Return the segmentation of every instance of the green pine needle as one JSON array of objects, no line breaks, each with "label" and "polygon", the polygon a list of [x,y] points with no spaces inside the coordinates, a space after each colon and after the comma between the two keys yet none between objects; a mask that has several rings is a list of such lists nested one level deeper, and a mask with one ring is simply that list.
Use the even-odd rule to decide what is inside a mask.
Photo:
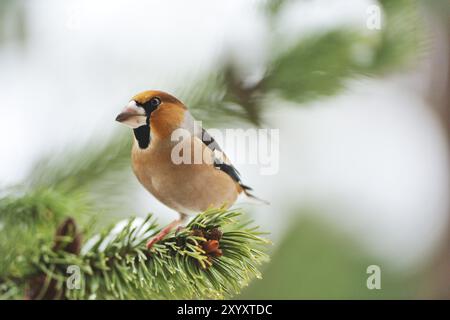
[{"label": "green pine needle", "polygon": [[[54,249],[53,243],[42,243],[39,251],[31,261],[33,271],[14,282],[7,277],[0,283],[0,298],[11,297],[20,298],[21,291],[16,289],[33,286],[33,279],[41,277],[46,281],[34,285],[33,291],[40,291],[36,298],[79,299],[213,299],[230,297],[240,292],[252,279],[261,277],[258,267],[262,262],[268,259],[264,251],[268,242],[256,228],[240,221],[241,213],[234,210],[212,209],[198,215],[183,229],[177,235],[173,232],[149,250],[146,246],[147,239],[160,231],[151,214],[144,220],[131,217],[119,231],[117,226],[112,226],[87,241],[79,254]],[[70,266],[76,266],[81,272],[79,289],[68,289],[67,285],[70,275],[68,271]],[[207,241],[212,241],[212,237],[218,238],[220,253],[205,251]],[[64,236],[65,241],[69,243],[74,239]]]}]

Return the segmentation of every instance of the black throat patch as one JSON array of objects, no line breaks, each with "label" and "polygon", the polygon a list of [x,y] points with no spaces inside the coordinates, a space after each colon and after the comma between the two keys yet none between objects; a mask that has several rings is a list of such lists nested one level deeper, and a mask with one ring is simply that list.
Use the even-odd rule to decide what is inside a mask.
[{"label": "black throat patch", "polygon": [[144,125],[135,129],[134,130],[134,134],[137,141],[140,149],[145,149],[149,146],[150,142],[150,128],[149,124],[145,125]]},{"label": "black throat patch", "polygon": [[134,134],[138,142],[139,148],[142,149],[146,149],[149,145],[151,140],[150,129],[150,117],[153,112],[157,109],[157,106],[152,106],[151,103],[152,100],[148,100],[144,105],[139,104],[137,105],[145,109],[147,117],[146,121],[146,125],[144,125],[135,129],[134,130]]}]

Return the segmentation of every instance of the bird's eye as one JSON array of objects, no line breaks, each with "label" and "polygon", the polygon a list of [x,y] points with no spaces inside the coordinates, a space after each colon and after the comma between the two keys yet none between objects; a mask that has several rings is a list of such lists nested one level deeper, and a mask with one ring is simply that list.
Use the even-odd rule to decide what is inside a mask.
[{"label": "bird's eye", "polygon": [[153,108],[155,108],[160,105],[161,101],[158,97],[155,97],[151,99],[150,102],[150,106]]}]

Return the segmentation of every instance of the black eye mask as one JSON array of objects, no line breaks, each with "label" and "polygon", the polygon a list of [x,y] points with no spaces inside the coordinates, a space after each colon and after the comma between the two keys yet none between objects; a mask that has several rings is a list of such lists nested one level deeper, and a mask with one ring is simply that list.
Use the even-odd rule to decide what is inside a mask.
[{"label": "black eye mask", "polygon": [[139,106],[145,109],[147,116],[149,117],[153,111],[155,111],[159,105],[160,105],[161,101],[158,97],[155,97],[151,99],[144,104]]}]

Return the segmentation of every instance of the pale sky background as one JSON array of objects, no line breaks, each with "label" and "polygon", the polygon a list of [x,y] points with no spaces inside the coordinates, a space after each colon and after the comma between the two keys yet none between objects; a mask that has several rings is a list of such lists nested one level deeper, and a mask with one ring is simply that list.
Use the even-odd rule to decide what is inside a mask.
[{"label": "pale sky background", "polygon": [[[206,73],[220,61],[224,49],[240,58],[244,70],[249,74],[257,72],[267,58],[265,51],[269,42],[262,17],[255,7],[259,1],[74,1],[48,0],[27,3],[29,40],[24,51],[18,51],[18,44],[11,42],[0,49],[0,149],[2,153],[0,165],[0,185],[7,185],[23,179],[33,161],[45,152],[89,141],[94,133],[110,134],[122,129],[112,120],[133,94],[146,89],[157,88],[171,92],[187,79],[194,79]],[[448,150],[444,134],[425,99],[430,78],[429,55],[424,54],[422,61],[413,69],[381,79],[355,79],[349,82],[348,89],[337,96],[300,107],[280,103],[269,110],[270,126],[280,129],[280,172],[273,176],[260,176],[258,166],[241,165],[239,169],[246,182],[254,187],[256,193],[272,203],[270,207],[248,206],[262,228],[271,232],[275,242],[289,225],[296,208],[305,206],[318,208],[315,212],[348,232],[370,251],[400,267],[416,265],[428,260],[446,225],[449,188]],[[288,6],[277,23],[279,33],[301,36],[320,30],[347,25],[366,33],[366,9],[373,1],[352,0],[320,1],[316,0]],[[175,218],[176,214],[158,204],[136,183],[132,186],[124,186],[124,193],[131,191],[136,200],[134,210],[140,214],[153,211],[165,222]]]}]

